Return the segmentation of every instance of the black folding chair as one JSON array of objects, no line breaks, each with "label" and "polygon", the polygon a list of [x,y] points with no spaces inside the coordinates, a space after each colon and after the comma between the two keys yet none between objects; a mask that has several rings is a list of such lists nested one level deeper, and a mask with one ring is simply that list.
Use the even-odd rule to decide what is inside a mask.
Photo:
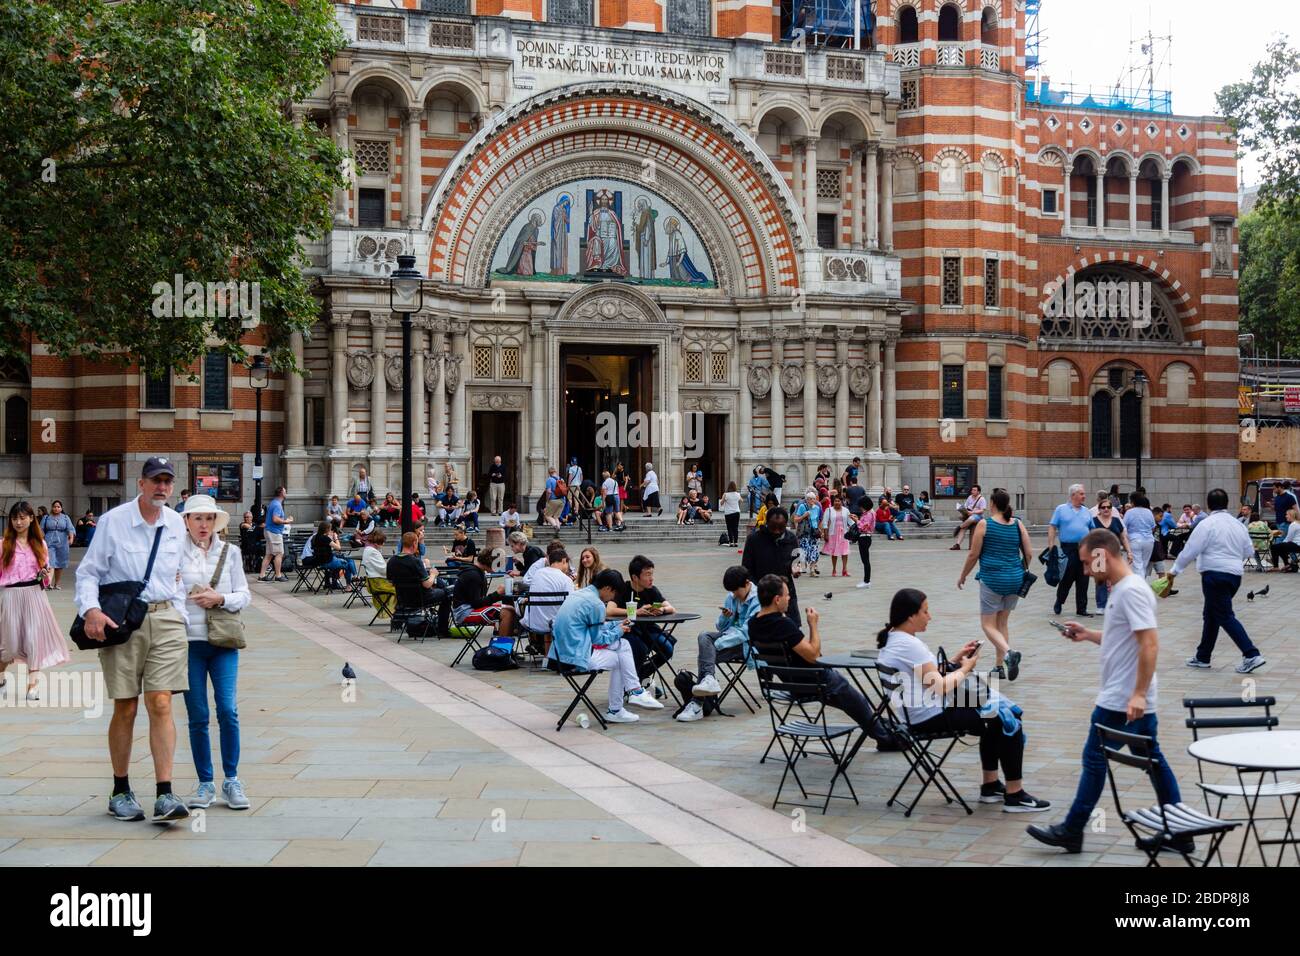
[{"label": "black folding chair", "polygon": [[290,593],[296,594],[305,588],[312,595],[319,593],[326,583],[326,572],[323,566],[312,563],[299,562],[295,569],[297,573],[297,580]]},{"label": "black folding chair", "polygon": [[[562,662],[556,659],[548,660],[549,668],[563,676],[573,691],[575,695],[556,725],[557,732],[561,731],[564,725],[579,703],[584,703],[595,717],[603,729],[607,730],[608,726],[602,715],[601,710],[593,704],[587,694],[590,687],[597,677],[605,671],[598,669],[583,669],[574,664]],[[587,678],[580,685],[579,678]]]},{"label": "black folding chair", "polygon": [[479,642],[479,638],[483,630],[490,625],[478,622],[467,623],[458,622],[453,619],[449,627],[459,629],[459,637],[465,642],[451,664],[453,668],[457,666],[466,654],[471,650],[478,650],[483,647]]},{"label": "black folding chair", "polygon": [[[813,797],[825,797],[821,809],[825,814],[833,798],[858,800],[846,772],[866,736],[863,732],[855,743],[852,732],[859,729],[856,724],[831,724],[826,721],[825,710],[827,706],[827,671],[820,667],[790,667],[768,666],[761,669],[759,676],[760,687],[764,694],[780,691],[818,705],[817,720],[779,720],[773,707],[769,709],[774,737],[784,756],[786,765],[772,807],[782,803],[793,806],[816,807],[810,803],[797,803],[779,800],[787,780],[792,775],[805,801]],[[801,781],[796,764],[811,741],[816,741],[827,749],[835,764],[835,770],[826,793],[810,793]],[[849,797],[834,794],[836,784],[842,776],[848,788]],[[835,742],[842,739],[843,747],[837,750]]]},{"label": "black folding chair", "polygon": [[[815,701],[804,699],[779,685],[764,685],[761,680],[763,668],[770,665],[782,667],[793,666],[784,644],[767,644],[760,642],[751,642],[751,652],[757,657],[760,680],[760,693],[778,723],[788,722],[791,713],[797,708],[806,723],[814,723],[821,719],[820,709],[815,707],[810,711],[807,706]],[[760,759],[760,765],[765,762],[772,748],[778,743],[777,736],[774,732]]]},{"label": "black folding chair", "polygon": [[734,649],[728,648],[720,652],[716,664],[717,671],[724,675],[725,682],[720,693],[715,699],[715,707],[718,713],[723,714],[722,705],[733,692],[752,715],[762,708],[760,700],[746,684],[744,680],[752,650],[745,646],[745,654],[739,658],[721,656]]},{"label": "black folding chair", "polygon": [[[909,763],[909,769],[887,802],[887,806],[893,805],[914,773],[922,785],[905,811],[905,817],[909,817],[931,784],[938,788],[948,804],[958,802],[969,816],[973,811],[946,775],[942,767],[953,749],[965,734],[959,731],[947,730],[917,733],[906,720],[906,707],[902,708],[903,718],[894,711],[893,698],[901,691],[903,683],[898,669],[876,663],[882,690],[881,701],[876,710],[876,717],[893,735]],[[946,741],[947,745],[940,753],[931,748]]]},{"label": "black folding chair", "polygon": [[[517,616],[520,633],[515,636],[516,645],[514,654],[517,658],[529,655],[539,659],[547,652],[546,642],[552,633],[550,627],[540,630],[530,627],[526,624],[528,608],[561,607],[569,596],[569,592],[539,592],[529,591],[519,597],[516,603]],[[519,650],[519,641],[525,641],[525,648],[522,654]]]},{"label": "black folding chair", "polygon": [[366,584],[375,612],[368,626],[372,626],[381,618],[392,619],[396,613],[397,599],[395,588],[387,579],[367,579]]},{"label": "black folding chair", "polygon": [[368,584],[368,576],[363,572],[358,572],[354,577],[348,589],[349,595],[343,606],[345,610],[350,609],[356,601],[360,600],[363,607],[369,608],[371,604],[367,596]]},{"label": "black folding chair", "polygon": [[[1219,784],[1205,782],[1202,762],[1197,759],[1198,784],[1203,794],[1207,811],[1221,819],[1223,806],[1227,799],[1236,797],[1245,800],[1247,812],[1244,822],[1250,835],[1254,836],[1264,865],[1268,865],[1264,855],[1264,845],[1291,842],[1300,863],[1300,847],[1295,846],[1293,823],[1300,800],[1300,781],[1281,781],[1276,771],[1272,772],[1273,783],[1264,782],[1262,773],[1254,786],[1246,780],[1242,770],[1238,770],[1238,784]],[[1271,708],[1276,705],[1276,699],[1270,695],[1246,701],[1238,697],[1212,698],[1183,698],[1183,704],[1190,714],[1184,723],[1192,732],[1194,741],[1199,739],[1199,731],[1249,728],[1271,730],[1279,726],[1279,718],[1271,714]],[[1283,822],[1286,827],[1286,840],[1263,840],[1256,825],[1260,822]],[[1259,798],[1279,798],[1282,817],[1256,817],[1255,812]],[[1203,710],[1244,709],[1262,709],[1264,713],[1244,714],[1240,716],[1196,717],[1197,708]],[[1236,865],[1241,866],[1249,836],[1242,843]],[[1219,799],[1214,809],[1210,807],[1211,794]],[[1287,799],[1293,800],[1288,811]],[[1277,862],[1285,853],[1284,847]]]},{"label": "black folding chair", "polygon": [[[1123,810],[1115,777],[1114,765],[1119,764],[1140,770],[1146,774],[1158,796],[1152,737],[1128,733],[1096,724],[1106,761],[1108,778],[1118,813],[1135,840],[1142,841],[1143,835],[1140,830],[1159,839],[1140,844],[1149,857],[1148,867],[1159,867],[1158,857],[1163,844],[1178,853],[1190,867],[1199,861],[1175,842],[1178,838],[1211,837],[1209,849],[1200,865],[1206,868],[1219,852],[1224,837],[1241,824],[1236,821],[1221,821],[1184,803],[1156,805],[1142,810],[1127,812]],[[1120,752],[1127,745],[1129,753]]]}]

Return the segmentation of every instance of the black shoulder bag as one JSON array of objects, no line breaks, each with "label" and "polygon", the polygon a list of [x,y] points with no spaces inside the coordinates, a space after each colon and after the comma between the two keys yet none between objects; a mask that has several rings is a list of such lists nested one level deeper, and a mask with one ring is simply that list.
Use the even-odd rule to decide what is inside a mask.
[{"label": "black shoulder bag", "polygon": [[76,617],[70,631],[70,636],[78,649],[87,650],[116,646],[125,643],[133,632],[142,625],[148,611],[148,604],[140,596],[147,586],[155,561],[164,527],[160,524],[156,531],[143,581],[130,581],[114,582],[100,585],[98,591],[100,610],[110,619],[120,623],[119,627],[104,626],[104,641],[97,641],[87,635],[82,615]]}]

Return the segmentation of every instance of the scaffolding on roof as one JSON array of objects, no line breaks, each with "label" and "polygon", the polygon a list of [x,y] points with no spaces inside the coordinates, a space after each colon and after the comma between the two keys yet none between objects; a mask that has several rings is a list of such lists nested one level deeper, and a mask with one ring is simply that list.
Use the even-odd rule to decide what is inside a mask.
[{"label": "scaffolding on roof", "polygon": [[1056,106],[1086,109],[1098,109],[1140,113],[1173,114],[1171,92],[1150,89],[1126,90],[1069,84],[1053,88],[1046,79],[1026,85],[1026,102],[1046,107]]},{"label": "scaffolding on roof", "polygon": [[1026,20],[1025,37],[1025,65],[1027,70],[1036,70],[1042,61],[1040,51],[1042,41],[1045,37],[1039,25],[1039,14],[1042,0],[1026,0],[1025,9]]},{"label": "scaffolding on roof", "polygon": [[796,30],[802,30],[805,41],[813,45],[845,47],[852,45],[855,33],[855,7],[861,14],[858,32],[860,47],[864,49],[870,46],[876,24],[871,0],[789,0],[781,0],[782,20],[785,27],[784,39],[793,39]]}]

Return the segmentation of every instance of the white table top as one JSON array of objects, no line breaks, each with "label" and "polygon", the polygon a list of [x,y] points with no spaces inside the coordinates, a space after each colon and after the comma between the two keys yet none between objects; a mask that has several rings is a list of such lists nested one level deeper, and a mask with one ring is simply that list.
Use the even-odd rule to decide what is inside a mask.
[{"label": "white table top", "polygon": [[1300,731],[1260,731],[1206,737],[1191,744],[1187,751],[1194,757],[1207,762],[1253,770],[1300,770]]}]

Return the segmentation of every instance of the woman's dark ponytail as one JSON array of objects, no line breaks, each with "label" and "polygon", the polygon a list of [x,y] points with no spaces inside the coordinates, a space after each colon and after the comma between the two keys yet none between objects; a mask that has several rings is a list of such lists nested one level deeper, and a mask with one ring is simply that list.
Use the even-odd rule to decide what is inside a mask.
[{"label": "woman's dark ponytail", "polygon": [[896,592],[891,601],[889,617],[886,627],[879,631],[877,637],[877,648],[884,648],[887,642],[889,633],[921,610],[927,599],[926,593],[912,588],[904,588]]}]

